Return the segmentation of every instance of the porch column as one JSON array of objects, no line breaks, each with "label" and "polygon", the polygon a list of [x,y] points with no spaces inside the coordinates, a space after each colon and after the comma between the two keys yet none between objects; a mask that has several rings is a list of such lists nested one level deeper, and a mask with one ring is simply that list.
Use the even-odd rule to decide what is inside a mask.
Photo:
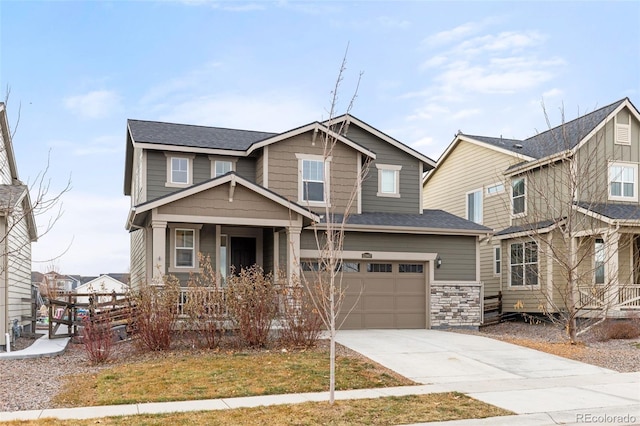
[{"label": "porch column", "polygon": [[606,309],[610,309],[616,306],[618,303],[617,297],[619,289],[619,247],[620,233],[614,230],[608,233],[604,236],[605,250],[605,268],[607,278],[605,282],[605,303]]},{"label": "porch column", "polygon": [[166,270],[166,262],[165,258],[166,250],[166,237],[167,221],[159,221],[153,220],[151,224],[152,226],[152,271],[153,269],[152,278],[152,283],[157,284],[163,284],[162,278]]},{"label": "porch column", "polygon": [[295,274],[297,277],[299,274],[300,250],[300,241],[301,227],[293,226],[289,226],[286,231],[288,240],[287,255],[287,277],[291,280]]}]

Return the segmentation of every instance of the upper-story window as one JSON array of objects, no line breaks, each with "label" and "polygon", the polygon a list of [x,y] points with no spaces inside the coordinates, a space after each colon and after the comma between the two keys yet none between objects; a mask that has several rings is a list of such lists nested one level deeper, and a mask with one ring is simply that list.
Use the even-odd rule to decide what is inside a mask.
[{"label": "upper-story window", "polygon": [[325,199],[329,191],[329,174],[331,157],[324,159],[323,156],[299,154],[296,155],[299,161],[299,201],[306,204],[323,206],[330,201]]},{"label": "upper-story window", "polygon": [[223,175],[233,170],[233,163],[230,161],[216,160],[214,163],[214,177],[218,177]]},{"label": "upper-story window", "polygon": [[186,186],[192,184],[193,156],[177,155],[172,155],[167,153],[167,179],[166,186],[179,186],[177,187]]},{"label": "upper-story window", "polygon": [[467,198],[466,202],[467,206],[467,219],[476,223],[481,224],[483,220],[483,193],[482,189],[478,189],[478,190],[467,193]]},{"label": "upper-story window", "polygon": [[375,164],[378,171],[378,187],[377,196],[382,197],[400,197],[400,171],[403,166],[383,164]]},{"label": "upper-story window", "polygon": [[526,214],[526,182],[524,177],[520,178],[512,179],[512,194],[511,198],[512,204],[512,215],[517,216],[521,216]]},{"label": "upper-story window", "polygon": [[630,163],[609,163],[609,199],[623,201],[638,201],[637,186],[638,165]]},{"label": "upper-story window", "polygon": [[486,188],[486,192],[487,196],[491,196],[499,194],[504,192],[505,189],[504,184],[500,183],[496,183],[496,184],[489,186]]}]

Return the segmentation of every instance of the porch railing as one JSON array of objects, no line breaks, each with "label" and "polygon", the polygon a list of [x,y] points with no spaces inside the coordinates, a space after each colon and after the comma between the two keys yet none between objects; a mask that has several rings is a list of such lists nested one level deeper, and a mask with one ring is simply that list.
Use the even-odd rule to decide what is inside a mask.
[{"label": "porch railing", "polygon": [[[217,290],[200,291],[187,288],[182,288],[179,294],[177,304],[177,311],[179,316],[186,316],[187,314],[186,306],[189,298],[197,297],[203,299],[201,302],[207,305],[211,305],[211,298],[216,297],[216,301],[221,303],[213,303],[213,309],[216,309],[218,315],[225,316],[229,313],[225,302],[226,298],[225,289],[219,287]],[[219,292],[216,296],[212,293],[215,291]]]},{"label": "porch railing", "polygon": [[[587,309],[597,309],[602,308],[609,304],[612,307],[626,309],[640,309],[640,284],[632,285],[620,285],[617,291],[617,296],[615,291],[609,297],[609,290],[613,290],[604,285],[588,286],[579,286],[578,291],[579,301],[580,305]],[[613,299],[608,301],[608,298]]]}]

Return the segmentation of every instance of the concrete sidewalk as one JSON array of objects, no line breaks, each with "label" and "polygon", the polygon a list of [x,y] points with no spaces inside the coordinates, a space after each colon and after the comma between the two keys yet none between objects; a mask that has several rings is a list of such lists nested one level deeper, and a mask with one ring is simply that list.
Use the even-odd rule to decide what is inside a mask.
[{"label": "concrete sidewalk", "polygon": [[34,343],[25,349],[8,352],[0,352],[0,360],[10,360],[30,358],[45,357],[55,356],[64,352],[70,340],[69,337],[49,339],[47,331],[45,334],[37,339]]}]

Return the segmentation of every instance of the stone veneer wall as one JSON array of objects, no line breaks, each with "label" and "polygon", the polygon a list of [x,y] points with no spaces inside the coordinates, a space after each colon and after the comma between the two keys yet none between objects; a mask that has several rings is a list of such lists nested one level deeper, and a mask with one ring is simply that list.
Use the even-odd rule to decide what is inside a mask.
[{"label": "stone veneer wall", "polygon": [[430,312],[431,328],[437,329],[454,327],[471,328],[477,329],[480,326],[482,317],[482,283],[473,282],[471,283],[452,283],[432,283],[430,287]]}]

